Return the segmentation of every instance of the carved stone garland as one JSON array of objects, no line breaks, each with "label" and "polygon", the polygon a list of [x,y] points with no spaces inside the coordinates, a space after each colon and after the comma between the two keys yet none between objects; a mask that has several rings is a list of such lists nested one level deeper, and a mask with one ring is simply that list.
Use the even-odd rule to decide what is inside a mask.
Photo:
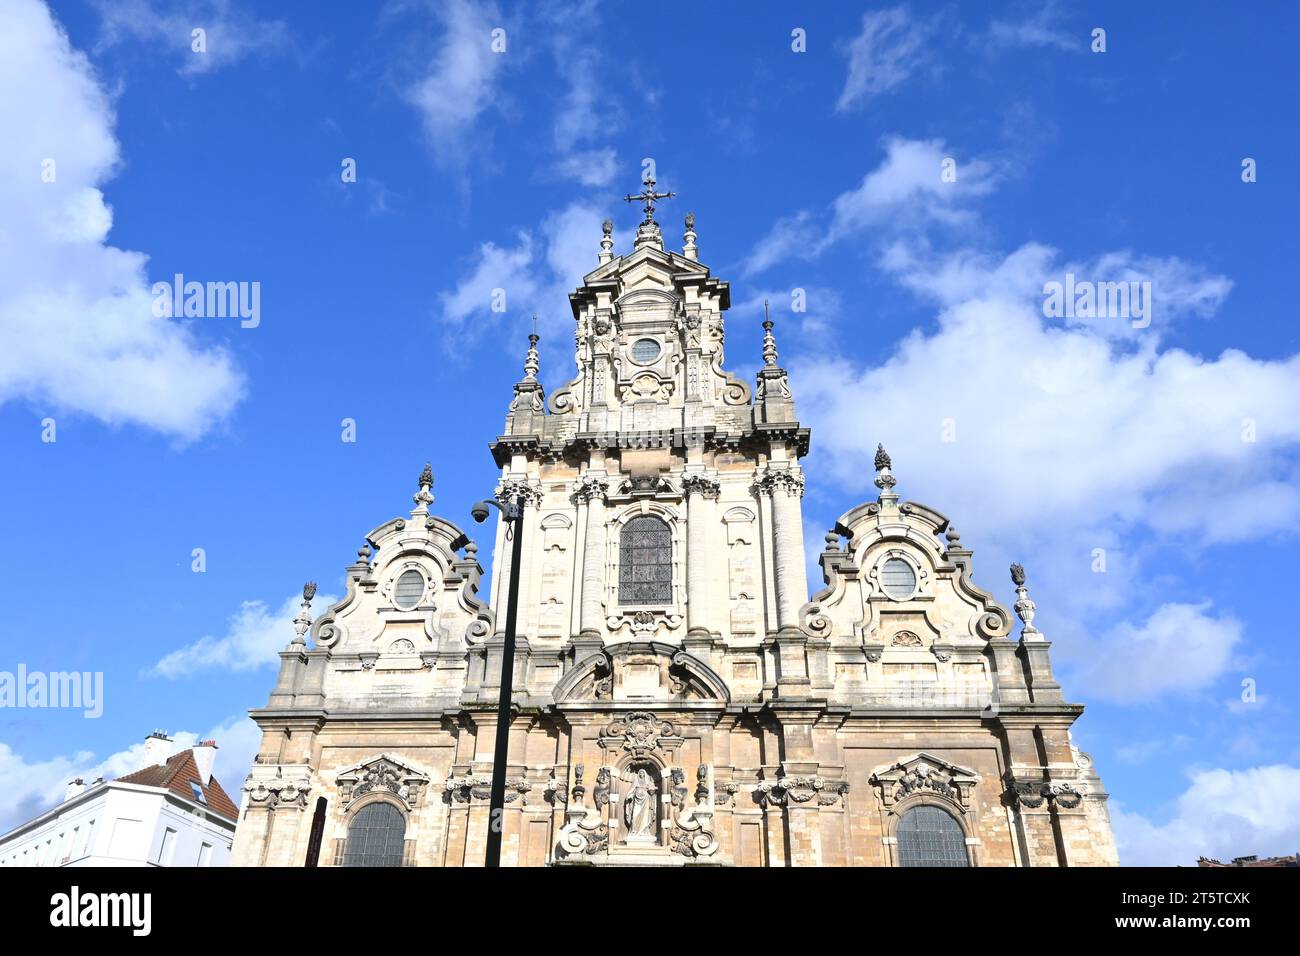
[{"label": "carved stone garland", "polygon": [[1023,780],[1009,779],[1006,794],[1012,805],[1035,810],[1041,808],[1051,799],[1060,809],[1071,810],[1078,808],[1084,798],[1084,790],[1069,782],[1052,783],[1042,780]]},{"label": "carved stone garland", "polygon": [[337,782],[340,798],[345,810],[354,801],[372,792],[384,792],[396,797],[409,809],[414,809],[419,803],[428,779],[425,775],[386,758],[381,758],[340,774]]},{"label": "carved stone garland", "polygon": [[871,783],[879,789],[883,806],[889,808],[915,794],[930,794],[943,798],[964,814],[972,808],[972,791],[979,778],[973,772],[941,762],[937,758],[923,757],[906,760],[872,775]]},{"label": "carved stone garland", "polygon": [[754,792],[755,798],[761,806],[783,806],[806,803],[815,799],[818,806],[830,806],[839,801],[841,797],[849,792],[849,784],[845,781],[829,781],[819,775],[787,775],[781,772],[775,781],[761,780]]}]

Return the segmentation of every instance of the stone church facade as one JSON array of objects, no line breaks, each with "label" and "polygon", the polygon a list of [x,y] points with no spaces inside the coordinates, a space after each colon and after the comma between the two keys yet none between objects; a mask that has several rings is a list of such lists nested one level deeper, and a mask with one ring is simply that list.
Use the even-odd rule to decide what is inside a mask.
[{"label": "stone church facade", "polygon": [[[539,380],[535,334],[492,454],[502,471],[498,497],[526,500],[503,846],[505,865],[970,866],[1085,866],[1117,863],[1104,789],[1090,759],[1071,744],[1071,727],[1084,708],[1062,696],[1020,567],[1012,567],[1021,625],[973,580],[972,556],[944,514],[899,496],[888,454],[875,455],[877,498],[845,511],[826,538],[819,558],[824,586],[809,597],[801,501],[810,433],[798,420],[791,380],[780,364],[772,323],[766,322],[761,368],[752,386],[724,368],[724,320],[731,290],[698,260],[693,217],[688,215],[682,251],[665,251],[649,182],[634,249],[618,257],[606,222],[596,268],[570,297],[576,327],[577,376],[548,399]],[[479,866],[484,858],[510,552],[504,524],[497,528],[489,599],[481,597],[477,547],[457,525],[431,514],[433,475],[426,467],[410,513],[371,530],[347,574],[347,596],[312,621],[310,585],[268,704],[251,712],[264,737],[243,791],[233,864]]]}]

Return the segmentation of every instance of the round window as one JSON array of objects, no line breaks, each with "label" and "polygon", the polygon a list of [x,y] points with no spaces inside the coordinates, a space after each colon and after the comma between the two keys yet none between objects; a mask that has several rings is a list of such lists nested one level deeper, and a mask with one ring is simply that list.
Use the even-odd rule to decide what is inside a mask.
[{"label": "round window", "polygon": [[404,572],[399,576],[394,591],[394,602],[399,609],[408,610],[415,608],[423,595],[425,587],[424,577],[417,570],[411,569]]},{"label": "round window", "polygon": [[911,564],[899,558],[891,558],[884,562],[879,571],[879,578],[882,589],[891,599],[900,600],[910,597],[916,588],[916,576]]},{"label": "round window", "polygon": [[631,356],[636,363],[646,365],[656,360],[661,352],[661,346],[655,339],[643,338],[635,341],[631,347]]}]

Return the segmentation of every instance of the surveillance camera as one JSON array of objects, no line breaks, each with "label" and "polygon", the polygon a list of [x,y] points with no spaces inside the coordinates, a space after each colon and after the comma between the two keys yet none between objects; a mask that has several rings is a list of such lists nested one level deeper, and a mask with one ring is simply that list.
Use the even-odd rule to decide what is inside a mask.
[{"label": "surveillance camera", "polygon": [[485,521],[490,513],[486,502],[478,502],[471,510],[471,514],[476,522],[481,523]]}]

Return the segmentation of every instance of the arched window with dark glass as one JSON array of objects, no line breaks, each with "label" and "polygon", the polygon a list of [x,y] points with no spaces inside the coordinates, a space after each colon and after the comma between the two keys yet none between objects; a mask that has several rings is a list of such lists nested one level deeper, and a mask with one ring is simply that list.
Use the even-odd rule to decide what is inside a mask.
[{"label": "arched window with dark glass", "polygon": [[397,867],[402,865],[406,825],[403,813],[390,803],[384,802],[374,802],[358,810],[349,825],[343,866],[353,867]]},{"label": "arched window with dark glass", "polygon": [[907,867],[968,867],[969,863],[964,831],[955,818],[942,808],[930,805],[919,805],[907,811],[899,821],[896,832],[900,866]]},{"label": "arched window with dark glass", "polygon": [[623,605],[666,605],[672,603],[672,535],[668,524],[656,516],[642,515],[629,520],[623,527],[620,540],[619,603]]}]

